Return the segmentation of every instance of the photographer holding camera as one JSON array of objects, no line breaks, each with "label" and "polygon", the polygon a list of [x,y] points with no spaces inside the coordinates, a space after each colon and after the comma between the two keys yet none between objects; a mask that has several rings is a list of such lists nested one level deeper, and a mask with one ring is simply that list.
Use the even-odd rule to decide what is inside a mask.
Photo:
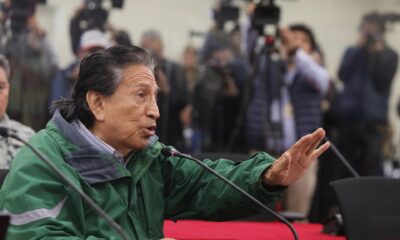
[{"label": "photographer holding camera", "polygon": [[337,95],[333,107],[338,125],[339,137],[339,147],[343,152],[344,156],[349,159],[356,170],[361,176],[370,175],[383,175],[383,157],[382,146],[387,139],[388,121],[388,104],[390,93],[391,84],[397,69],[398,61],[398,54],[390,47],[386,43],[384,38],[385,30],[385,19],[375,12],[364,16],[360,28],[360,36],[356,45],[347,49],[342,60],[338,74],[344,85],[344,91]]},{"label": "photographer holding camera", "polygon": [[[321,103],[329,88],[330,77],[323,64],[323,57],[311,28],[303,24],[296,24],[279,30],[279,34],[282,44],[280,48],[279,58],[269,52],[263,51],[256,56],[257,70],[252,87],[252,93],[247,114],[247,141],[252,153],[258,150],[266,150],[278,155],[283,152],[298,139],[320,127],[322,115]],[[317,162],[314,162],[303,176],[288,189],[285,206],[285,211],[298,212],[308,215],[316,183]]]},{"label": "photographer holding camera", "polygon": [[201,72],[194,92],[193,115],[195,128],[201,131],[202,139],[202,151],[225,151],[232,134],[235,130],[239,131],[238,138],[235,142],[232,149],[236,151],[243,151],[244,144],[239,143],[244,140],[241,137],[241,126],[237,126],[236,124],[242,99],[242,92],[245,82],[248,77],[248,69],[234,55],[232,48],[232,42],[228,35],[222,32],[213,32],[209,38],[203,49],[204,59],[204,68]]}]

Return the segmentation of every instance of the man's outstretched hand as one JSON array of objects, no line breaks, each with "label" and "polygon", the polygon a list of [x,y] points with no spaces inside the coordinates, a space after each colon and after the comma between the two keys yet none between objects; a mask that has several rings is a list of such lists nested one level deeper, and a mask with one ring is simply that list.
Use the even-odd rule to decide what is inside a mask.
[{"label": "man's outstretched hand", "polygon": [[325,131],[320,128],[314,132],[303,137],[299,140],[288,150],[279,157],[268,170],[264,173],[263,180],[263,184],[267,186],[289,186],[302,176],[309,166],[314,161],[331,146],[329,142],[327,142],[318,148],[321,141],[325,135]]}]

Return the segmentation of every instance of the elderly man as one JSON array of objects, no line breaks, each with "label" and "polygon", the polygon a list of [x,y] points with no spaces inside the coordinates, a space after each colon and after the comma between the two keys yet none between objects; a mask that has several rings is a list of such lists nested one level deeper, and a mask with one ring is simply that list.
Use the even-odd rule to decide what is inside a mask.
[{"label": "elderly man", "polygon": [[[46,155],[72,180],[118,223],[132,239],[158,239],[163,237],[163,219],[176,219],[193,218],[213,220],[230,219],[250,214],[259,210],[255,205],[222,182],[214,178],[193,162],[183,158],[163,156],[160,152],[165,144],[158,142],[155,134],[156,120],[160,116],[156,101],[158,89],[154,75],[152,59],[145,50],[137,47],[126,47],[116,46],[95,53],[82,60],[80,67],[80,72],[71,99],[61,100],[55,104],[56,110],[47,127],[31,139],[31,144],[38,148]],[[17,156],[0,192],[0,208],[12,215],[11,226],[8,232],[10,239],[43,239],[49,237],[67,239],[118,239],[117,233],[112,230],[105,221],[84,203],[80,197],[60,180],[53,172],[28,149],[24,148]],[[329,147],[329,142],[317,148],[325,132],[320,129],[304,137],[275,161],[265,153],[259,153],[250,159],[239,164],[226,160],[213,161],[206,160],[206,164],[222,174],[265,203],[270,203],[280,196],[283,189],[300,177],[310,164]]]},{"label": "elderly man", "polygon": [[[6,58],[2,55],[0,55],[0,126],[9,128],[22,139],[27,140],[34,135],[35,132],[30,128],[20,123],[9,118],[6,113],[9,97],[10,86],[9,85],[10,69],[9,64]],[[22,144],[19,142],[12,139],[6,139],[0,137],[0,169],[8,169],[10,165],[12,159],[15,155],[17,151],[21,148]]]}]

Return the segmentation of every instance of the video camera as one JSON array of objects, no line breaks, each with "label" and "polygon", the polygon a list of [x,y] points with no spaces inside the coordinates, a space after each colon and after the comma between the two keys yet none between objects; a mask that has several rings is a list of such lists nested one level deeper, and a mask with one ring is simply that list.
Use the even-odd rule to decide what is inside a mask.
[{"label": "video camera", "polygon": [[382,39],[383,37],[384,32],[386,31],[387,25],[395,23],[400,21],[400,14],[396,13],[384,13],[372,12],[365,15],[362,20],[362,24],[369,23],[375,24],[379,27],[373,31],[369,31],[365,32],[365,36],[367,41],[367,45],[371,45],[378,41]]},{"label": "video camera", "polygon": [[11,31],[13,35],[17,34],[23,31],[27,26],[27,21],[29,17],[34,15],[36,11],[36,4],[45,4],[47,0],[12,0],[8,6],[3,3],[2,10],[8,20],[10,21],[9,26]]},{"label": "video camera", "polygon": [[[97,29],[101,31],[105,31],[106,23],[108,19],[110,9],[104,7],[104,0],[84,0],[84,6],[82,10],[71,20],[70,25],[71,48],[76,55],[79,44],[80,38],[84,31],[93,29]],[[122,9],[123,7],[124,0],[109,0],[111,3],[111,8],[117,8]]]},{"label": "video camera", "polygon": [[219,3],[218,7],[216,7],[213,11],[213,18],[217,25],[220,29],[223,29],[224,24],[229,21],[233,21],[235,22],[239,19],[239,15],[240,11],[238,7],[234,5],[233,5],[231,0],[221,0]]},{"label": "video camera", "polygon": [[260,35],[264,35],[266,34],[265,29],[266,26],[271,26],[275,27],[276,31],[278,30],[278,26],[280,19],[280,9],[279,7],[275,5],[274,0],[261,0],[256,6],[254,10],[253,14],[251,17],[251,24],[252,28],[257,30]]},{"label": "video camera", "polygon": [[[103,7],[103,0],[85,0],[84,9],[83,9],[78,17],[79,21],[84,22],[86,22],[81,27],[85,29],[83,30],[90,29],[97,29],[104,30],[104,26],[107,21],[109,13],[109,11]],[[112,5],[112,8],[122,8],[123,6],[123,0],[111,0]]]}]

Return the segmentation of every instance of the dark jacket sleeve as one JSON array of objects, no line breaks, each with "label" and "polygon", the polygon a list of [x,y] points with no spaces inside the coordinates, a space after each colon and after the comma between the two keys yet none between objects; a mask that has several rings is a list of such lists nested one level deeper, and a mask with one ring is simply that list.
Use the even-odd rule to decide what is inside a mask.
[{"label": "dark jacket sleeve", "polygon": [[[218,220],[218,221],[243,217],[253,214],[261,210],[259,206],[252,202],[216,177],[205,170],[194,162],[186,159],[171,157],[166,159],[163,169],[163,173],[165,181],[166,207],[166,219],[186,219],[191,218],[211,220]],[[261,174],[273,163],[273,158],[265,153],[260,153],[247,160],[242,162],[233,162],[224,158],[216,161],[206,160],[203,162],[239,186],[254,197],[266,204],[272,203],[281,195],[282,191],[273,192],[269,192],[263,188],[261,181]]]},{"label": "dark jacket sleeve", "polygon": [[375,53],[376,54],[371,54],[370,70],[371,78],[373,84],[378,93],[389,93],[392,81],[397,70],[398,62],[398,54],[393,50],[387,47],[383,51]]},{"label": "dark jacket sleeve", "polygon": [[350,76],[358,69],[357,64],[359,64],[361,58],[364,56],[366,57],[364,50],[364,49],[361,48],[351,47],[346,50],[346,51],[343,57],[339,68],[338,75],[340,79],[344,82],[345,82],[352,77]]}]

